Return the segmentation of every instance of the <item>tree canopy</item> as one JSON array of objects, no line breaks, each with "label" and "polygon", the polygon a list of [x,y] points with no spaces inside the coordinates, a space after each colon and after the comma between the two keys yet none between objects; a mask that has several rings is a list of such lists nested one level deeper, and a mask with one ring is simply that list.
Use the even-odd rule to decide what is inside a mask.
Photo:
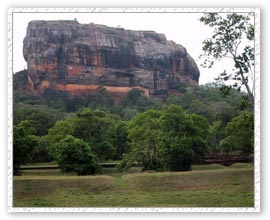
[{"label": "tree canopy", "polygon": [[252,14],[229,13],[224,15],[219,13],[207,13],[199,19],[200,21],[213,29],[213,34],[210,38],[203,41],[203,50],[205,53],[206,58],[204,62],[205,67],[211,68],[216,61],[221,59],[228,58],[234,62],[234,68],[230,70],[224,70],[224,72],[219,74],[218,80],[225,81],[232,81],[231,85],[222,85],[221,90],[226,96],[232,87],[240,91],[241,87],[244,86],[248,95],[251,105],[254,106],[254,90],[253,92],[254,84],[254,58],[254,26]]},{"label": "tree canopy", "polygon": [[142,166],[142,170],[189,170],[192,162],[202,157],[207,149],[207,145],[205,139],[207,137],[209,124],[207,120],[201,116],[193,114],[189,114],[180,107],[175,105],[170,105],[165,107],[162,111],[158,110],[148,110],[142,113],[137,114],[128,124],[128,136],[131,147],[129,152],[124,157],[124,159],[120,167],[129,167],[135,162]]},{"label": "tree canopy", "polygon": [[101,172],[101,168],[98,163],[98,159],[96,155],[92,153],[91,149],[88,143],[85,142],[70,135],[68,135],[57,144],[56,149],[56,159],[59,165],[60,169],[64,172],[74,172],[79,175],[87,175],[96,174]]},{"label": "tree canopy", "polygon": [[[70,142],[80,145],[89,145],[92,154],[101,162],[109,160],[121,160],[120,169],[127,168],[135,165],[140,166],[142,171],[147,170],[163,171],[168,170],[189,170],[192,164],[199,160],[209,153],[221,154],[230,153],[253,154],[253,137],[254,133],[252,107],[243,107],[241,103],[243,93],[231,88],[230,94],[225,97],[219,92],[220,87],[216,84],[200,85],[183,85],[180,91],[162,98],[156,97],[145,97],[139,90],[131,90],[124,99],[122,103],[113,104],[109,95],[104,88],[88,97],[77,97],[59,92],[57,96],[38,96],[22,94],[14,99],[14,169],[18,169],[21,164],[32,162],[49,162],[57,159],[57,149],[60,143],[70,147],[71,153],[73,148],[63,141],[71,136]],[[78,147],[76,151],[85,152],[79,149],[89,147]],[[78,139],[84,143],[78,144]],[[78,171],[83,175],[84,171]]]}]

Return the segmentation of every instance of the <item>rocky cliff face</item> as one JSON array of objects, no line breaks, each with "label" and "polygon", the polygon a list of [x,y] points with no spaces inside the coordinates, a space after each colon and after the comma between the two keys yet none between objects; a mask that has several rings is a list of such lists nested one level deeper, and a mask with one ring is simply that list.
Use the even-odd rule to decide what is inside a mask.
[{"label": "rocky cliff face", "polygon": [[78,94],[90,92],[101,86],[105,86],[107,90],[111,93],[122,91],[124,93],[135,87],[146,91],[146,93],[151,95],[166,94],[173,90],[177,83],[188,81],[193,83],[197,83],[199,78],[199,71],[197,66],[184,47],[171,41],[167,41],[165,35],[156,33],[152,31],[133,31],[120,28],[113,28],[102,25],[92,24],[80,24],[76,21],[31,21],[28,25],[26,36],[23,43],[23,54],[27,63],[28,79],[32,89],[37,92],[42,93],[45,88],[53,88]]}]

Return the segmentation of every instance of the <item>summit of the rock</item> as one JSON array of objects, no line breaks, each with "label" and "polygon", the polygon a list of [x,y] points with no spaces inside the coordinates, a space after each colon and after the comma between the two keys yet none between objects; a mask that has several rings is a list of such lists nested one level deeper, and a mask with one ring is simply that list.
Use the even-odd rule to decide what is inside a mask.
[{"label": "summit of the rock", "polygon": [[119,28],[108,27],[104,25],[91,24],[81,24],[76,21],[47,21],[37,20],[29,22],[26,35],[23,42],[23,54],[27,64],[28,80],[30,83],[33,91],[42,93],[47,87],[79,94],[93,91],[100,86],[104,86],[109,92],[119,91],[126,92],[133,88],[139,88],[151,95],[158,94],[166,94],[174,89],[175,85],[180,82],[187,82],[198,83],[200,72],[195,62],[183,46],[172,41],[167,41],[165,34],[159,34],[153,31],[136,31]]}]

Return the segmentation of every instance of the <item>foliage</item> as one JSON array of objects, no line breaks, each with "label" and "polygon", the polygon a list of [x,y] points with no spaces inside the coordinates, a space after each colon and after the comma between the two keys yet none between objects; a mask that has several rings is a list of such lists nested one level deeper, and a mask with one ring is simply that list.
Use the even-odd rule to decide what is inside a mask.
[{"label": "foliage", "polygon": [[80,96],[76,96],[72,97],[69,97],[67,101],[64,103],[66,103],[65,108],[66,106],[66,111],[69,112],[75,112],[83,108],[87,107],[88,103],[88,101],[86,97]]},{"label": "foliage", "polygon": [[91,145],[94,153],[95,151],[100,161],[104,160],[111,159],[115,153],[115,124],[113,119],[106,113],[102,111],[98,110],[92,111],[89,109],[84,109],[78,113],[76,121],[74,124],[74,136],[83,140]]},{"label": "foliage", "polygon": [[138,112],[139,111],[134,108],[130,107],[125,107],[123,110],[123,119],[127,121],[133,118]]},{"label": "foliage", "polygon": [[128,137],[131,143],[131,147],[133,150],[132,154],[134,157],[133,159],[135,160],[142,166],[142,170],[155,170],[160,168],[160,161],[158,154],[159,140],[160,124],[159,119],[161,115],[160,111],[150,109],[134,117],[128,124]]},{"label": "foliage", "polygon": [[253,113],[247,111],[233,118],[228,121],[224,121],[220,120],[213,123],[209,130],[208,142],[211,147],[211,152],[217,154],[224,152],[226,153],[241,152],[247,154],[253,153],[254,129]]},{"label": "foliage", "polygon": [[[252,139],[253,131],[253,126],[250,121],[248,125],[244,125],[240,120],[236,123],[234,118],[253,110],[242,105],[242,96],[246,97],[246,93],[238,93],[235,89],[231,89],[229,96],[223,97],[215,83],[201,86],[181,84],[181,92],[169,95],[164,99],[156,97],[145,97],[143,91],[134,89],[129,92],[123,102],[114,105],[110,96],[105,89],[101,88],[96,94],[92,94],[87,97],[71,95],[67,93],[48,90],[44,96],[15,93],[14,102],[14,130],[24,120],[31,120],[31,125],[35,132],[30,135],[26,135],[24,141],[29,143],[31,149],[23,162],[28,161],[42,162],[51,160],[56,157],[56,146],[69,135],[82,140],[91,146],[91,150],[97,155],[100,161],[105,161],[111,159],[121,160],[120,169],[129,168],[134,165],[142,166],[142,170],[189,170],[191,164],[203,157],[209,151],[218,153],[222,152],[241,151],[248,153],[253,151]],[[22,142],[23,137],[14,136],[14,143]],[[241,141],[236,140],[236,136],[242,137]],[[82,107],[91,106],[93,110]],[[207,141],[210,147],[208,149]]]},{"label": "foliage", "polygon": [[23,120],[28,120],[32,121],[32,124],[36,131],[36,135],[40,136],[45,135],[48,133],[49,128],[51,128],[57,120],[59,120],[62,116],[61,111],[60,113],[54,109],[51,109],[44,105],[32,105],[21,103],[19,103],[14,105],[14,123],[15,125],[19,123]]},{"label": "foliage", "polygon": [[167,139],[162,143],[164,143],[164,147],[161,156],[162,154],[162,161],[166,169],[174,171],[183,171],[190,170],[192,162],[193,162],[195,155],[195,153],[192,148],[192,139],[187,137],[174,137],[176,138]]},{"label": "foliage", "polygon": [[140,166],[142,166],[142,171],[147,170],[186,170],[190,169],[191,163],[203,157],[207,148],[205,139],[208,135],[208,130],[209,124],[207,120],[201,116],[193,114],[191,115],[185,112],[181,107],[174,105],[170,105],[165,107],[162,111],[154,110],[150,109],[142,113],[137,114],[128,124],[128,136],[131,147],[130,151],[125,155],[121,164],[120,163],[120,168],[129,168],[135,161]]},{"label": "foliage", "polygon": [[21,165],[31,161],[33,153],[34,147],[37,146],[37,139],[35,135],[36,132],[31,121],[27,120],[25,120],[14,126],[13,147],[13,174],[16,175],[18,174],[18,170],[20,166]]},{"label": "foliage", "polygon": [[187,113],[180,107],[175,105],[168,105],[163,111],[161,119],[161,125],[162,131],[161,138],[162,144],[161,157],[166,168],[170,170],[189,170],[192,162],[196,161],[203,157],[207,149],[206,138],[208,134],[209,123],[206,119],[201,116]]},{"label": "foliage", "polygon": [[218,147],[220,143],[220,142],[224,137],[224,129],[226,125],[222,125],[224,124],[220,121],[216,121],[210,126],[209,131],[208,141],[210,148],[210,153],[218,154],[219,153],[219,149]]},{"label": "foliage", "polygon": [[54,160],[53,156],[50,151],[51,141],[49,136],[47,135],[45,136],[37,137],[37,144],[33,150],[34,154],[33,152],[32,160],[31,162],[35,163],[39,163],[50,162]]},{"label": "foliage", "polygon": [[115,142],[116,150],[115,155],[115,159],[122,159],[124,153],[128,152],[129,148],[128,141],[128,137],[127,124],[125,121],[119,120],[116,123],[115,134],[116,138]]},{"label": "foliage", "polygon": [[222,140],[220,144],[220,148],[225,150],[227,153],[230,152],[237,150],[241,150],[243,154],[248,154],[253,153],[254,131],[254,122],[253,113],[248,112],[243,114],[232,119],[233,120],[226,125],[225,130],[226,137]]},{"label": "foliage", "polygon": [[18,92],[16,93],[15,91],[14,98],[14,103],[22,103],[32,105],[44,105],[45,103],[45,102],[42,96],[36,94],[28,93]]},{"label": "foliage", "polygon": [[56,144],[63,139],[68,135],[73,135],[74,133],[74,129],[75,119],[69,118],[71,119],[66,119],[58,121],[57,121],[53,127],[49,129],[48,135],[44,137],[47,141],[49,146],[49,150],[50,154],[54,157],[56,157],[55,152],[56,148]]},{"label": "foliage", "polygon": [[151,104],[147,97],[144,95],[144,91],[137,89],[133,89],[129,91],[123,101],[123,105],[129,107],[137,109],[138,111],[142,111],[144,110]]},{"label": "foliage", "polygon": [[203,49],[207,58],[204,63],[206,67],[211,68],[215,61],[225,58],[230,58],[234,63],[235,70],[234,68],[231,73],[226,71],[220,74],[219,80],[224,81],[231,81],[234,83],[229,86],[224,85],[220,88],[224,95],[228,94],[231,88],[234,88],[240,91],[241,87],[244,86],[248,94],[251,106],[254,106],[254,95],[252,89],[250,88],[249,81],[253,82],[254,62],[254,25],[252,22],[252,14],[239,14],[235,13],[223,15],[216,13],[208,13],[200,18],[200,21],[212,28],[213,28],[213,34],[211,38],[203,41]]},{"label": "foliage", "polygon": [[99,108],[103,110],[111,109],[114,105],[114,102],[112,96],[107,92],[106,88],[102,87],[100,87],[96,93],[92,95],[90,99],[89,106],[94,109],[97,108]]},{"label": "foliage", "polygon": [[96,174],[101,172],[101,169],[98,163],[98,159],[95,154],[93,154],[89,145],[85,142],[70,135],[68,135],[57,144],[56,149],[56,159],[59,165],[60,169],[64,172],[74,172],[78,174],[79,175],[91,175]]}]

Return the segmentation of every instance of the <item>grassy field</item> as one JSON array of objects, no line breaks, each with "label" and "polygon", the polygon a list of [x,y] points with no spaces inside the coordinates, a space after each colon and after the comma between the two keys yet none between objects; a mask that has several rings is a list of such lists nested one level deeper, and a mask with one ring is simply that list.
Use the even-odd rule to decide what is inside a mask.
[{"label": "grassy field", "polygon": [[21,176],[14,177],[13,196],[14,207],[254,207],[254,197],[253,164],[235,164],[230,167],[226,167],[214,164],[212,165],[195,165],[192,167],[193,171],[187,172],[139,173],[139,168],[134,168],[124,173],[117,173],[114,168],[106,168],[103,175],[95,176],[78,176],[67,174],[62,174],[57,170],[24,170]]}]

